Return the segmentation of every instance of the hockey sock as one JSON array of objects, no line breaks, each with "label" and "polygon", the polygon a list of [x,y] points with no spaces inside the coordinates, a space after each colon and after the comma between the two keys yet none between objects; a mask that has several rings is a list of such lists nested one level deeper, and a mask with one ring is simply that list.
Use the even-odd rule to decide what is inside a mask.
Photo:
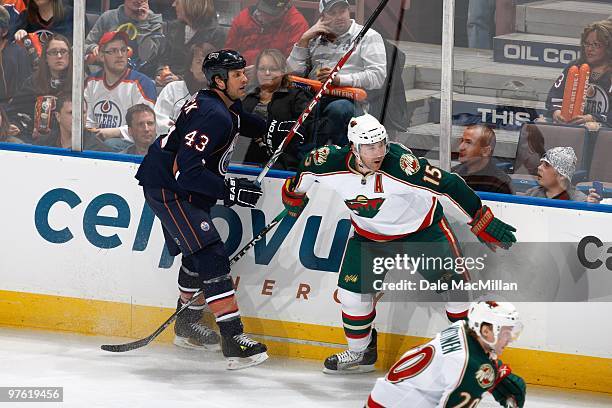
[{"label": "hockey sock", "polygon": [[451,323],[461,320],[467,320],[469,305],[470,307],[470,303],[466,302],[447,302],[445,306],[447,317]]},{"label": "hockey sock", "polygon": [[[178,282],[178,286],[180,293],[180,299],[183,304],[187,303],[199,289],[201,284],[198,272],[194,272],[195,267],[189,257],[182,257],[182,264],[179,271]],[[204,310],[205,299],[202,293],[195,302],[188,309],[195,310]]]},{"label": "hockey sock", "polygon": [[235,297],[235,292],[232,285],[232,281],[229,275],[225,275],[218,278],[207,280],[203,282],[203,289],[207,295],[206,302],[214,315],[222,336],[229,337],[239,334],[243,332],[243,326],[240,318],[240,314]]},{"label": "hockey sock", "polygon": [[346,336],[349,350],[357,352],[365,351],[371,339],[371,332],[372,326],[376,313],[373,303],[373,296],[370,294],[360,294],[351,292],[338,287],[338,297],[342,306],[342,318],[345,335]]}]

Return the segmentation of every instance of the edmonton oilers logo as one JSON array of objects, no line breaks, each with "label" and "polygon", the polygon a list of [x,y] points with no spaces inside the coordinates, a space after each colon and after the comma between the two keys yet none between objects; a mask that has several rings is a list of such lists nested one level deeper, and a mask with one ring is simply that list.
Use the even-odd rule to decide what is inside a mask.
[{"label": "edmonton oilers logo", "polygon": [[222,176],[226,174],[231,160],[231,156],[234,149],[238,134],[236,134],[230,145],[227,150],[222,156],[219,162],[218,168],[219,172]]},{"label": "edmonton oilers logo", "polygon": [[109,128],[120,127],[122,124],[122,115],[118,105],[110,100],[102,100],[94,105],[93,112],[95,120],[100,128]]}]

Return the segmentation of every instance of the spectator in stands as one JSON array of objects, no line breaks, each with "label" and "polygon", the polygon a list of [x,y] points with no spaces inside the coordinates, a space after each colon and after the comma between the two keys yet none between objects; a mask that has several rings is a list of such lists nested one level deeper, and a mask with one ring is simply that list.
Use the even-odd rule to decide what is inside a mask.
[{"label": "spectator in stands", "polygon": [[154,107],[156,96],[156,90],[153,81],[143,74],[128,67],[128,35],[121,30],[104,34],[101,38],[98,45],[103,63],[103,68],[102,72],[90,76],[86,81],[84,92],[84,98],[87,108],[87,114],[86,127],[96,133],[99,138],[116,151],[121,151],[133,144],[125,119],[127,111],[131,106],[141,103]]},{"label": "spectator in stands", "polygon": [[155,112],[150,106],[143,104],[138,104],[128,108],[126,119],[130,135],[134,141],[134,144],[120,153],[129,154],[145,156],[149,147],[156,137],[156,123]]},{"label": "spectator in stands", "polygon": [[24,142],[20,139],[15,136],[18,132],[18,129],[13,126],[10,122],[7,114],[3,106],[0,104],[0,142],[9,143],[14,143],[23,144]]},{"label": "spectator in stands", "polygon": [[576,169],[577,158],[572,147],[555,147],[547,151],[542,159],[538,168],[537,180],[539,185],[526,191],[527,196],[541,197],[545,198],[588,202],[593,203],[598,203],[602,198],[591,188],[588,196],[578,190],[572,185],[571,181]]},{"label": "spectator in stands", "polygon": [[163,33],[163,23],[161,15],[153,13],[149,8],[148,0],[125,0],[123,4],[116,9],[108,10],[101,15],[85,39],[85,53],[92,56],[89,60],[99,58],[100,49],[99,44],[100,39],[105,33],[118,30],[125,30],[129,36],[128,45],[134,50],[131,58],[134,68],[153,78],[158,66],[158,59],[162,49]]},{"label": "spectator in stands", "polygon": [[494,131],[486,125],[471,125],[465,128],[459,146],[459,158],[460,164],[454,167],[452,171],[463,177],[467,184],[473,189],[477,191],[493,192],[497,193],[512,194],[511,183],[510,177],[496,166],[496,160],[492,157],[496,143],[496,136]]},{"label": "spectator in stands", "polygon": [[[349,3],[345,0],[321,0],[319,6],[321,16],[317,23],[305,32],[293,48],[287,62],[290,70],[298,75],[304,76],[324,82],[335,65],[346,52],[350,44],[362,27],[350,18]],[[382,36],[371,28],[366,33],[353,54],[334,79],[333,85],[356,87],[368,90],[381,88],[384,83],[386,75],[386,54]],[[317,145],[326,144],[329,140],[338,145],[345,145],[348,141],[346,135],[349,121],[351,117],[361,114],[361,109],[348,99],[324,97],[317,107],[316,115],[328,119],[317,129],[316,140]]]},{"label": "spectator in stands", "polygon": [[67,38],[59,34],[52,34],[47,42],[43,43],[42,58],[35,72],[22,85],[9,105],[9,115],[11,119],[21,130],[21,135],[32,135],[33,141],[50,132],[55,125],[53,119],[56,106],[56,97],[63,93],[70,94],[72,87],[72,66],[71,45]]},{"label": "spectator in stands", "polygon": [[183,80],[171,82],[162,89],[157,98],[155,109],[158,135],[166,134],[174,124],[178,116],[183,105],[189,98],[200,90],[208,87],[208,83],[202,70],[202,66],[205,56],[213,50],[201,44],[191,46],[188,58],[190,62],[190,68],[185,74]]},{"label": "spectator in stands", "polygon": [[200,45],[211,51],[223,48],[227,34],[226,29],[219,26],[213,0],[175,0],[173,4],[176,10],[177,20],[165,24],[165,43],[163,55],[160,59],[161,64],[169,66],[163,75],[156,75],[156,85],[164,86],[170,82],[181,79],[189,72],[192,60],[188,58],[191,51],[191,46]]},{"label": "spectator in stands", "polygon": [[[256,61],[256,82],[257,86],[254,91],[247,95],[242,103],[245,111],[256,113],[266,120],[268,132],[263,138],[255,140],[250,145],[245,158],[245,162],[260,163],[266,163],[313,97],[310,93],[300,88],[289,88],[289,82],[285,57],[281,51],[276,49],[265,49],[258,57]],[[275,168],[281,168],[289,170],[295,170],[303,153],[314,146],[309,146],[312,130],[312,117],[309,117],[294,138],[286,150],[280,157]]]},{"label": "spectator in stands", "polygon": [[293,46],[309,28],[308,23],[295,6],[291,5],[291,0],[259,0],[256,6],[243,9],[233,21],[224,48],[234,49],[240,52],[247,61],[247,77],[253,78],[253,65],[258,55],[265,49],[278,49],[287,57],[291,51]]},{"label": "spectator in stands", "polygon": [[540,163],[540,159],[545,155],[545,147],[544,136],[538,127],[534,125],[528,124],[523,129],[526,134],[526,140],[522,140],[519,144],[517,148],[516,162],[514,168],[514,174],[526,174],[536,176],[538,172],[538,168]]},{"label": "spectator in stands", "polygon": [[[547,108],[555,123],[567,123],[575,125],[589,124],[595,122],[603,126],[612,127],[612,114],[610,110],[612,102],[612,20],[604,20],[588,25],[584,30],[581,37],[581,57],[576,61],[569,63],[550,90],[547,101]],[[590,66],[591,72],[584,110],[584,114],[573,119],[562,117],[561,112],[567,72],[574,64],[579,66],[585,63]]]},{"label": "spectator in stands", "polygon": [[[54,114],[54,118],[59,124],[53,127],[52,131],[36,140],[34,144],[54,147],[71,148],[72,140],[72,104],[71,93],[67,93],[57,98],[56,107]],[[109,148],[104,145],[101,141],[97,139],[93,133],[84,130],[82,133],[82,144],[83,150],[109,151]]]},{"label": "spectator in stands", "polygon": [[73,19],[73,9],[61,0],[32,0],[27,3],[26,10],[20,14],[13,28],[14,39],[19,42],[23,40],[29,33],[36,33],[40,31],[47,31],[63,35],[72,41],[73,29],[74,22]]},{"label": "spectator in stands", "polygon": [[9,26],[10,16],[6,9],[0,5],[0,104],[6,104],[15,94],[18,88],[23,82],[24,79],[31,75],[32,71],[31,63],[24,49],[10,40],[9,33]]}]

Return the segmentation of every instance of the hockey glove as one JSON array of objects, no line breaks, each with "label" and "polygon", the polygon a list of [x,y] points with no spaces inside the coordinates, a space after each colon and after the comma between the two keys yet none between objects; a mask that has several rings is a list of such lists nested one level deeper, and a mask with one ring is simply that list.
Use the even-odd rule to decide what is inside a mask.
[{"label": "hockey glove", "polygon": [[[297,121],[278,121],[274,118],[270,123],[267,132],[264,137],[264,141],[267,151],[270,156],[275,152],[277,148],[282,142],[295,124]],[[295,145],[302,145],[305,139],[302,133],[300,133],[298,129],[295,133],[291,143]]]},{"label": "hockey glove", "polygon": [[500,405],[505,408],[522,408],[525,402],[526,388],[526,383],[522,378],[512,373],[510,367],[504,364],[498,369],[496,383],[489,391]]},{"label": "hockey glove", "polygon": [[474,218],[469,224],[472,227],[471,230],[477,237],[482,242],[488,246],[492,251],[496,251],[497,246],[507,250],[517,240],[513,233],[517,231],[515,228],[503,222],[495,217],[489,207],[485,205],[479,209]]},{"label": "hockey glove", "polygon": [[226,187],[226,196],[224,199],[224,205],[229,207],[235,204],[240,206],[253,208],[262,194],[261,188],[252,181],[245,178],[238,178],[230,177],[225,180]]},{"label": "hockey glove", "polygon": [[282,201],[286,209],[289,216],[296,218],[298,217],[306,206],[309,200],[305,193],[297,193],[293,191],[294,187],[294,177],[289,177],[291,178],[287,178],[282,188]]}]

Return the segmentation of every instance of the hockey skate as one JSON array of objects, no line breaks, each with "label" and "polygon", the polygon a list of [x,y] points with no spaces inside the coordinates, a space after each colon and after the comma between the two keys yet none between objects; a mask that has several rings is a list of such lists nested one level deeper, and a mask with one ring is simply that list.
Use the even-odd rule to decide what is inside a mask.
[{"label": "hockey skate", "polygon": [[[177,318],[174,328],[175,333],[174,344],[180,347],[192,349],[197,349],[209,351],[216,351],[220,350],[220,337],[216,332],[200,322],[202,315],[202,311],[198,310],[188,309],[182,312]],[[179,300],[177,306],[177,311],[182,305]]]},{"label": "hockey skate", "polygon": [[362,352],[356,352],[349,350],[332,355],[325,360],[324,365],[323,372],[327,374],[337,374],[339,375],[365,373],[375,371],[375,363],[377,360],[377,333],[375,329],[372,329],[372,335],[371,340],[366,350]]},{"label": "hockey skate", "polygon": [[227,359],[228,361],[227,370],[236,370],[245,368],[263,363],[268,358],[267,347],[263,344],[253,340],[243,333],[230,337],[222,337],[222,350],[223,354]]}]

